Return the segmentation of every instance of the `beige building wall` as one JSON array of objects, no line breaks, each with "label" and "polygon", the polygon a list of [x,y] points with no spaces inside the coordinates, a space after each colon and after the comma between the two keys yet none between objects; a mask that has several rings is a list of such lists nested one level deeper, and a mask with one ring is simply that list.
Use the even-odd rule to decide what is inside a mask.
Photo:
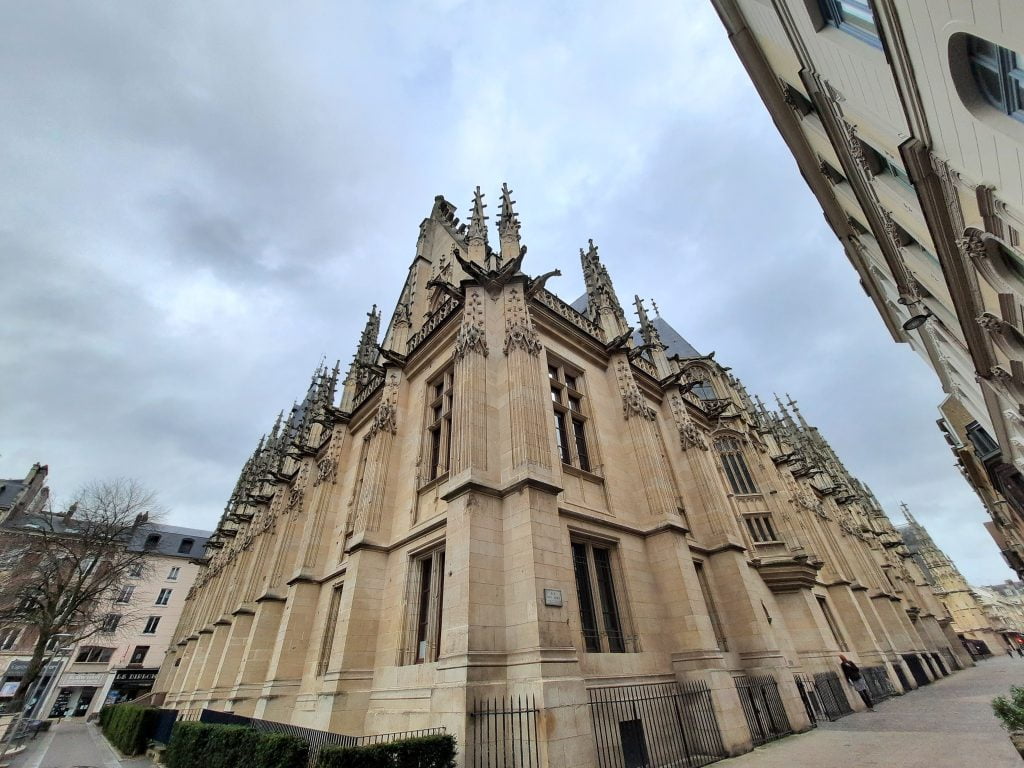
[{"label": "beige building wall", "polygon": [[108,615],[119,617],[115,630],[98,632],[73,646],[62,665],[60,677],[49,688],[37,711],[41,716],[58,715],[73,717],[86,717],[97,712],[106,703],[134,700],[150,692],[159,669],[170,646],[185,605],[185,599],[200,570],[198,561],[210,532],[167,525],[149,525],[140,535],[139,546],[150,542],[144,565],[138,576],[126,580],[131,592],[124,590],[110,606]]},{"label": "beige building wall", "polygon": [[1024,333],[1021,311],[1024,289],[1022,148],[1024,124],[1014,102],[1002,110],[986,98],[980,73],[987,72],[982,45],[997,63],[990,82],[1005,80],[1010,91],[1014,56],[1024,49],[1024,9],[1014,0],[973,3],[936,3],[929,0],[875,0],[843,4],[835,0],[712,0],[740,57],[870,297],[896,341],[908,344],[934,368],[948,397],[940,404],[940,425],[965,473],[992,517],[990,529],[1010,567],[1024,575],[1024,494],[1020,471],[1024,464]]},{"label": "beige building wall", "polygon": [[599,702],[615,696],[652,697],[668,689],[688,708],[704,701],[716,719],[705,721],[722,754],[745,752],[759,739],[757,718],[773,717],[776,729],[806,730],[810,719],[797,685],[834,672],[844,652],[902,693],[969,664],[938,601],[913,568],[912,556],[868,488],[855,479],[793,402],[768,409],[713,357],[702,355],[636,300],[637,333],[632,330],[594,244],[580,252],[587,293],[571,306],[545,286],[555,275],[525,275],[517,223],[507,191],[501,197],[498,249],[489,247],[481,197],[476,196],[467,229],[441,196],[421,226],[416,256],[380,345],[380,314],[373,310],[340,393],[336,392],[338,370],[319,369],[303,402],[278,421],[247,462],[213,538],[156,686],[171,707],[217,709],[357,736],[441,726],[457,736],[464,761],[486,748],[479,731],[483,702],[523,696],[538,724],[534,743],[543,765],[594,766],[643,737],[653,750],[663,727],[649,714],[631,718]]}]

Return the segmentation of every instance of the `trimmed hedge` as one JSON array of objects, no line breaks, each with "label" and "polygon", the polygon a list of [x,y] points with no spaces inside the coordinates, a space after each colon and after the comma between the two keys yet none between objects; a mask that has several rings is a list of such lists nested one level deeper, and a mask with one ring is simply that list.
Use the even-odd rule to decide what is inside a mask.
[{"label": "trimmed hedge", "polygon": [[112,744],[124,755],[131,756],[144,753],[147,747],[149,736],[153,729],[159,710],[128,704],[118,704],[105,707],[101,709],[99,718],[101,730],[108,741]]},{"label": "trimmed hedge", "polygon": [[167,768],[263,768],[304,768],[308,760],[308,745],[306,741],[283,733],[265,733],[240,725],[220,725],[192,722],[179,722],[174,725],[171,738],[164,756]]},{"label": "trimmed hedge", "polygon": [[326,747],[321,750],[317,764],[318,768],[453,768],[455,764],[456,747],[454,737],[450,735],[435,735],[407,739],[398,741],[355,747]]}]

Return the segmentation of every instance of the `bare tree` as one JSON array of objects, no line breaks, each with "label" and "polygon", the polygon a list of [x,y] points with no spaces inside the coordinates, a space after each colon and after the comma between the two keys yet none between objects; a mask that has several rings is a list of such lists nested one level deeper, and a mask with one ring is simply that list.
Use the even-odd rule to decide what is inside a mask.
[{"label": "bare tree", "polygon": [[42,674],[48,653],[59,644],[72,645],[101,631],[117,597],[129,579],[145,575],[147,567],[145,541],[147,523],[156,519],[158,509],[155,494],[133,479],[119,479],[88,484],[77,493],[75,502],[61,512],[51,510],[9,522],[0,531],[0,627],[19,627],[32,631],[35,637],[32,654],[8,711],[20,712],[31,687]]}]

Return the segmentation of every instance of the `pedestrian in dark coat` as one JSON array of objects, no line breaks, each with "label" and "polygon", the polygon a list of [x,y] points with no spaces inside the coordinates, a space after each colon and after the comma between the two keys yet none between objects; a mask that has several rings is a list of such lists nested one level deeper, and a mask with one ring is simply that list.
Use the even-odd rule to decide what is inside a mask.
[{"label": "pedestrian in dark coat", "polygon": [[842,655],[839,655],[841,662],[840,666],[844,676],[854,690],[857,691],[864,702],[868,710],[874,711],[873,702],[868,691],[867,685],[857,665],[846,657]]}]

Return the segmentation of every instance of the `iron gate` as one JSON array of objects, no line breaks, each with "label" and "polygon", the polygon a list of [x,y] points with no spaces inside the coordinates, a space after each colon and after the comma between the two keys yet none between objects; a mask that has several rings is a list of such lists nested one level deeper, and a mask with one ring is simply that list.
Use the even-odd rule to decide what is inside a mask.
[{"label": "iron gate", "polygon": [[853,712],[836,672],[819,672],[812,676],[804,675],[795,676],[796,683],[809,717],[814,725],[824,719],[832,721]]},{"label": "iron gate", "polygon": [[775,678],[769,674],[760,676],[740,676],[735,678],[735,684],[754,745],[760,745],[792,733],[792,729],[781,698]]},{"label": "iron gate", "polygon": [[683,683],[659,683],[595,688],[588,690],[599,768],[660,768],[669,766],[691,768],[707,765],[726,756],[713,706],[710,688],[703,680]]},{"label": "iron gate", "polygon": [[470,715],[470,733],[471,753],[467,761],[475,768],[539,768],[540,764],[537,717],[539,713],[534,697],[510,696],[507,700],[503,698],[475,700]]},{"label": "iron gate", "polygon": [[[894,696],[896,692],[888,675],[884,666],[862,667],[861,674],[867,685],[871,699],[876,703]],[[897,666],[898,675],[902,670]]]}]

